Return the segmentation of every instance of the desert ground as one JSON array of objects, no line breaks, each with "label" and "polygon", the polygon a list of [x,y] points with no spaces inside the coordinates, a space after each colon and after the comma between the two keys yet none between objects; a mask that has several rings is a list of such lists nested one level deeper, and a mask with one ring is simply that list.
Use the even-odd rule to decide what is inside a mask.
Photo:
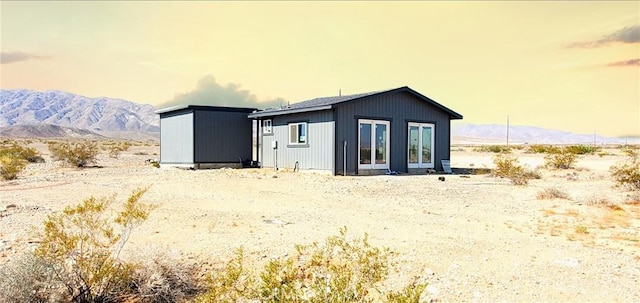
[{"label": "desert ground", "polygon": [[[259,265],[271,259],[295,252],[294,245],[322,241],[346,225],[349,237],[360,238],[367,232],[371,245],[389,248],[398,253],[393,256],[394,266],[384,287],[396,288],[418,277],[428,280],[427,297],[435,302],[640,302],[640,212],[639,193],[615,187],[608,167],[625,159],[619,149],[604,149],[606,154],[580,156],[575,169],[562,170],[540,169],[541,179],[531,180],[527,186],[515,186],[508,180],[486,174],[345,176],[332,176],[325,173],[264,169],[241,169],[191,170],[152,167],[146,160],[157,158],[158,144],[135,144],[115,160],[102,151],[94,168],[76,169],[52,160],[44,141],[35,140],[29,145],[41,151],[46,163],[29,164],[16,181],[0,181],[0,264],[10,263],[38,243],[37,232],[46,216],[91,196],[100,197],[115,195],[122,202],[135,188],[150,187],[142,200],[158,205],[146,222],[133,232],[124,253],[134,254],[150,247],[171,251],[182,258],[217,265],[231,259],[235,248],[243,247],[248,263]],[[451,157],[452,167],[480,170],[493,167],[493,153],[475,151],[469,146],[453,146]],[[516,150],[520,162],[534,169],[544,163],[544,154],[529,154]],[[539,199],[538,194],[551,187],[567,194],[568,198]]]}]

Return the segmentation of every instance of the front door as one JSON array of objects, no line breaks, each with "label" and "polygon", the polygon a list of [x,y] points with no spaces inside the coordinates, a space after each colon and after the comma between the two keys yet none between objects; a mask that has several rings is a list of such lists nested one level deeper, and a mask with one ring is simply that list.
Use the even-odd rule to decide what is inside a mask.
[{"label": "front door", "polygon": [[433,159],[434,155],[433,151],[434,143],[434,124],[424,123],[408,123],[408,168],[434,168],[434,163]]},{"label": "front door", "polygon": [[358,167],[360,169],[389,169],[389,131],[390,125],[388,121],[376,120],[369,120],[361,119],[357,121],[359,126],[358,137],[358,160],[359,158]]}]

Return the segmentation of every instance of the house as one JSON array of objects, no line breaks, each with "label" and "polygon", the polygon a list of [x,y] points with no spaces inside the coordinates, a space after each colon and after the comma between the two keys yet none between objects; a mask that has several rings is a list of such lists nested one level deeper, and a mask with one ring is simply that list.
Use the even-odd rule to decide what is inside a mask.
[{"label": "house", "polygon": [[450,159],[450,120],[455,119],[463,119],[461,115],[406,86],[390,90],[350,95],[319,98],[292,104],[284,107],[261,110],[247,116],[259,121],[259,146],[258,155],[263,167],[279,168],[280,167],[327,171],[333,174],[376,174],[391,171],[406,173],[426,173],[428,169],[443,170],[441,160]]},{"label": "house", "polygon": [[242,163],[252,159],[253,149],[253,121],[247,118],[248,114],[257,110],[252,108],[221,107],[187,105],[162,109],[155,112],[160,115],[160,166],[169,166],[187,167],[196,169],[201,168],[242,167]]}]

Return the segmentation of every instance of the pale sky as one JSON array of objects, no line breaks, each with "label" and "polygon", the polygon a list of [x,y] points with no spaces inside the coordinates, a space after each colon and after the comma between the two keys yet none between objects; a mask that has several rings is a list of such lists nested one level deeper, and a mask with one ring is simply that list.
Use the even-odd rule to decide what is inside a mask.
[{"label": "pale sky", "polygon": [[0,89],[62,90],[90,97],[114,97],[161,107],[178,103],[248,106],[262,108],[285,102],[293,103],[318,97],[375,91],[408,86],[465,116],[461,123],[504,124],[508,115],[512,125],[526,125],[607,136],[640,135],[640,1],[604,2],[591,1],[453,2],[418,1],[404,2],[205,2],[123,2],[13,2],[1,1],[0,5],[1,35]]}]

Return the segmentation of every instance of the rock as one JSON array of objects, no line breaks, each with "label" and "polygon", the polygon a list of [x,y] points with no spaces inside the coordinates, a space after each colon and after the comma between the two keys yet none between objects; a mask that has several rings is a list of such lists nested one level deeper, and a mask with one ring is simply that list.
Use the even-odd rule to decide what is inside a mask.
[{"label": "rock", "polygon": [[9,204],[5,206],[5,208],[6,210],[13,209],[17,208],[17,205],[15,204]]}]

